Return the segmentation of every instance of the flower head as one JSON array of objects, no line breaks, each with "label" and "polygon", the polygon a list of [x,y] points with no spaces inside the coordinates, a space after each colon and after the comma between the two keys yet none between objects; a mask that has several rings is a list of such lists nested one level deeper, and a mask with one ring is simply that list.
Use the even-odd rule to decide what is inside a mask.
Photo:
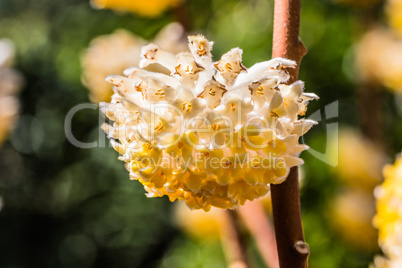
[{"label": "flower head", "polygon": [[[114,85],[114,93],[111,103],[101,103],[101,109],[114,124],[102,126],[111,140],[114,148],[121,154],[120,159],[125,162],[131,178],[139,181],[144,185],[149,197],[168,196],[171,201],[183,199],[190,208],[209,210],[211,206],[231,209],[264,195],[269,191],[269,183],[283,183],[291,166],[301,165],[303,161],[297,155],[308,147],[298,143],[298,138],[310,129],[315,122],[311,120],[298,119],[298,115],[304,115],[308,101],[318,96],[302,92],[304,84],[299,81],[287,86],[289,76],[285,69],[295,67],[295,62],[279,58],[259,63],[247,69],[241,63],[242,51],[238,48],[232,49],[217,62],[213,62],[211,52],[213,44],[201,35],[188,37],[190,53],[186,52],[175,55],[154,44],[148,45],[142,48],[139,68],[134,67],[125,71],[125,76],[110,75],[106,80]],[[144,70],[151,64],[157,64],[162,67],[159,72]]]}]

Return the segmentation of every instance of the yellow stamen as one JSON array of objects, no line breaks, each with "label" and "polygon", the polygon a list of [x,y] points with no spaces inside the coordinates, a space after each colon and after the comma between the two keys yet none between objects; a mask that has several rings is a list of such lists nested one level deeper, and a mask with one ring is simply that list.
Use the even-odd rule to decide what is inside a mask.
[{"label": "yellow stamen", "polygon": [[216,131],[220,130],[221,126],[217,124],[212,124],[211,127],[214,131]]},{"label": "yellow stamen", "polygon": [[178,148],[180,149],[183,148],[184,144],[183,140],[182,142],[181,140],[178,144]]},{"label": "yellow stamen", "polygon": [[257,88],[256,93],[257,94],[264,95],[263,91],[263,87],[261,85]]},{"label": "yellow stamen", "polygon": [[272,111],[270,113],[272,117],[280,118],[279,117],[279,116],[276,112]]},{"label": "yellow stamen", "polygon": [[183,108],[182,108],[184,112],[189,112],[190,111],[192,107],[192,103],[191,102],[187,102],[183,104]]},{"label": "yellow stamen", "polygon": [[161,122],[159,122],[157,126],[154,128],[156,132],[157,131],[162,131],[164,128],[164,124]]},{"label": "yellow stamen", "polygon": [[203,56],[207,53],[205,49],[205,45],[202,43],[201,42],[198,46],[198,52],[197,52],[199,56]]},{"label": "yellow stamen", "polygon": [[237,103],[232,103],[231,102],[230,107],[232,110],[233,111],[235,111],[237,107]]}]

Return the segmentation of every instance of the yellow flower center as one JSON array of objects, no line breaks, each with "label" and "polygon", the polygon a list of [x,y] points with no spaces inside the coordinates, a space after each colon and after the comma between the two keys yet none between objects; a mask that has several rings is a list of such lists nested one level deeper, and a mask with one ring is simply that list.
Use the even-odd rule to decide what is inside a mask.
[{"label": "yellow flower center", "polygon": [[158,99],[163,99],[165,97],[165,93],[164,88],[163,90],[162,88],[158,90],[158,91],[154,94],[160,98]]},{"label": "yellow flower center", "polygon": [[231,102],[230,107],[232,110],[233,111],[235,111],[237,107],[237,103],[232,103]]},{"label": "yellow flower center", "polygon": [[272,117],[280,118],[279,117],[279,116],[276,112],[272,111],[270,113]]},{"label": "yellow flower center", "polygon": [[178,142],[178,147],[179,149],[183,148],[184,144],[184,143],[185,142],[182,141]]},{"label": "yellow flower center", "polygon": [[227,159],[226,160],[222,162],[222,166],[225,168],[226,168],[232,165],[231,161]]},{"label": "yellow flower center", "polygon": [[185,112],[189,112],[190,111],[192,107],[192,103],[191,102],[187,102],[183,104],[183,111]]},{"label": "yellow flower center", "polygon": [[257,88],[256,93],[256,94],[263,95],[264,95],[263,91],[263,87],[261,85]]},{"label": "yellow flower center", "polygon": [[153,129],[156,131],[162,131],[164,128],[164,124],[161,122],[157,123],[159,124]]},{"label": "yellow flower center", "polygon": [[201,42],[198,46],[198,54],[199,56],[203,56],[207,53],[205,47],[206,46],[202,43]]},{"label": "yellow flower center", "polygon": [[220,130],[221,126],[218,124],[212,124],[211,126],[212,130],[216,131]]}]

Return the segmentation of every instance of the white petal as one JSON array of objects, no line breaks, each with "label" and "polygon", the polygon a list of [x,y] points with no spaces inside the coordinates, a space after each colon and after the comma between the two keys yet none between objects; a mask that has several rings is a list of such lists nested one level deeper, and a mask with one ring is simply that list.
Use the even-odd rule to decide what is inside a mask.
[{"label": "white petal", "polygon": [[303,135],[310,130],[312,126],[318,124],[316,121],[307,119],[302,119],[293,123],[294,127],[292,134],[297,134],[295,135],[301,136]]},{"label": "white petal", "polygon": [[217,70],[218,70],[218,74],[224,79],[227,85],[231,85],[235,79],[236,79],[240,72],[242,72],[246,70],[246,69],[242,64],[242,55],[243,51],[239,48],[233,48],[222,56],[220,61],[215,64],[214,65]]},{"label": "white petal", "polygon": [[220,103],[223,96],[227,91],[224,86],[218,82],[214,80],[210,80],[204,85],[204,89],[202,93],[198,95],[199,98],[203,98],[206,101],[209,108],[212,109],[216,108]]},{"label": "white petal", "polygon": [[269,106],[269,110],[271,111],[278,107],[283,103],[283,99],[280,93],[278,92],[274,94],[270,102]]},{"label": "white petal", "polygon": [[288,167],[299,166],[305,163],[304,162],[301,158],[300,158],[293,156],[288,155],[284,155],[283,157],[285,161],[285,162]]},{"label": "white petal", "polygon": [[301,96],[302,100],[306,100],[319,99],[319,98],[316,94],[312,93],[303,93]]},{"label": "white petal", "polygon": [[289,99],[294,100],[298,99],[301,95],[303,91],[304,87],[304,82],[303,82],[299,80],[295,82],[289,86],[289,91],[286,95],[286,98]]},{"label": "white petal", "polygon": [[155,64],[156,63],[161,65],[166,68],[171,72],[174,72],[175,62],[175,55],[167,51],[163,50],[158,46],[154,44],[150,44],[141,48],[141,58],[139,66],[143,69],[151,64]]}]

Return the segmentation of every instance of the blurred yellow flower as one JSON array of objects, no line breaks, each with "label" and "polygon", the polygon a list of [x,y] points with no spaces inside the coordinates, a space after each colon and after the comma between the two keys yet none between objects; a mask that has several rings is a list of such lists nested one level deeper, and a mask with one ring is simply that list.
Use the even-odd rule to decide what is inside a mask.
[{"label": "blurred yellow flower", "polygon": [[370,251],[374,251],[378,248],[377,243],[377,232],[372,223],[372,219],[375,214],[375,202],[372,194],[364,191],[353,189],[345,189],[336,196],[331,205],[330,214],[330,220],[337,233],[349,244],[357,248]]},{"label": "blurred yellow flower", "polygon": [[356,46],[356,67],[358,74],[363,81],[373,83],[378,83],[382,84],[388,88],[402,93],[402,41],[390,31],[382,28],[376,28],[366,33]]},{"label": "blurred yellow flower", "polygon": [[337,194],[332,202],[329,216],[334,228],[348,244],[363,250],[372,251],[377,248],[377,232],[372,225],[372,219],[375,214],[375,201],[372,193],[374,189],[382,180],[381,170],[386,161],[386,157],[382,151],[373,143],[364,137],[358,131],[351,129],[345,128],[340,130],[336,142],[334,140],[332,144],[339,147],[329,151],[338,153],[331,156],[338,159],[338,165],[334,170],[345,187],[342,191]]},{"label": "blurred yellow flower", "polygon": [[127,11],[139,14],[140,15],[150,17],[155,17],[162,14],[166,10],[173,7],[177,6],[182,0],[146,0],[148,1],[140,0],[91,0],[91,2],[96,8],[107,9],[112,9],[118,11]]},{"label": "blurred yellow flower", "polygon": [[[113,33],[108,35],[100,36],[92,40],[89,47],[82,56],[81,62],[83,73],[82,82],[90,90],[90,98],[92,102],[97,103],[104,101],[110,101],[111,97],[113,93],[111,85],[105,81],[105,77],[112,73],[121,73],[129,67],[138,66],[140,58],[140,52],[141,48],[146,42],[146,41],[125,30],[117,30]],[[183,36],[184,31],[182,26],[177,23],[171,23],[162,29],[155,37],[154,42],[162,47],[162,48],[175,53],[185,50],[187,45]]]},{"label": "blurred yellow flower", "polygon": [[5,39],[1,39],[0,42],[0,146],[4,141],[10,132],[13,128],[16,120],[19,107],[19,102],[15,95],[19,89],[21,85],[22,80],[19,74],[15,71],[10,68],[11,67],[14,55],[14,47],[11,41]]},{"label": "blurred yellow flower", "polygon": [[387,0],[385,7],[385,9],[387,16],[389,25],[393,28],[394,31],[398,33],[401,38],[402,36],[402,1],[400,0]]},{"label": "blurred yellow flower", "polygon": [[189,210],[185,203],[186,202],[178,202],[175,207],[174,213],[175,217],[175,221],[178,226],[187,234],[192,237],[201,240],[220,240],[220,232],[221,228],[224,228],[226,219],[224,210],[217,208],[213,208],[208,212],[201,210]]},{"label": "blurred yellow flower", "polygon": [[139,59],[138,52],[145,41],[124,30],[117,30],[112,34],[98,37],[91,41],[91,45],[82,58],[83,78],[83,83],[91,92],[90,97],[91,101],[97,103],[101,101],[109,101],[113,92],[111,86],[103,79],[109,74],[115,72],[121,72],[128,67],[138,65]]},{"label": "blurred yellow flower", "polygon": [[335,169],[335,171],[343,182],[348,186],[357,189],[361,189],[371,193],[375,187],[381,182],[382,178],[381,170],[387,159],[383,152],[374,144],[356,131],[351,129],[343,129],[339,131],[338,143],[333,143],[338,145],[338,150],[330,150],[333,152],[337,152],[337,154],[332,156],[333,158],[338,157],[338,165]]},{"label": "blurred yellow flower", "polygon": [[[374,225],[379,229],[379,244],[385,254],[390,260],[391,264],[395,260],[402,261],[402,180],[402,157],[400,156],[393,165],[388,165],[384,167],[384,174],[385,180],[383,184],[376,189],[375,194],[377,201],[377,214],[374,219]],[[389,266],[393,268],[397,266]]]},{"label": "blurred yellow flower", "polygon": [[[202,35],[188,36],[190,52],[183,52],[176,55],[161,48],[154,44],[149,44],[141,49],[140,68],[134,67],[124,71],[125,76],[109,75],[106,80],[113,84],[114,94],[110,103],[100,103],[101,111],[114,123],[102,125],[114,148],[122,155],[118,158],[125,162],[131,179],[141,182],[150,197],[168,196],[171,201],[184,200],[189,208],[210,210],[211,206],[232,209],[244,204],[248,200],[253,200],[267,194],[270,183],[277,184],[285,181],[290,167],[302,165],[303,161],[298,156],[308,146],[298,143],[299,138],[317,122],[305,119],[298,119],[298,115],[304,115],[309,101],[318,98],[315,94],[304,92],[304,83],[299,81],[287,86],[289,75],[285,68],[295,67],[296,62],[280,58],[257,63],[247,70],[242,64],[242,50],[236,47],[223,55],[217,63],[213,62],[211,53],[213,42],[209,41]],[[150,71],[150,66],[160,66],[157,70]]]},{"label": "blurred yellow flower", "polygon": [[402,257],[392,259],[386,258],[382,256],[375,256],[374,261],[375,262],[368,267],[373,268],[398,268],[402,267]]}]

